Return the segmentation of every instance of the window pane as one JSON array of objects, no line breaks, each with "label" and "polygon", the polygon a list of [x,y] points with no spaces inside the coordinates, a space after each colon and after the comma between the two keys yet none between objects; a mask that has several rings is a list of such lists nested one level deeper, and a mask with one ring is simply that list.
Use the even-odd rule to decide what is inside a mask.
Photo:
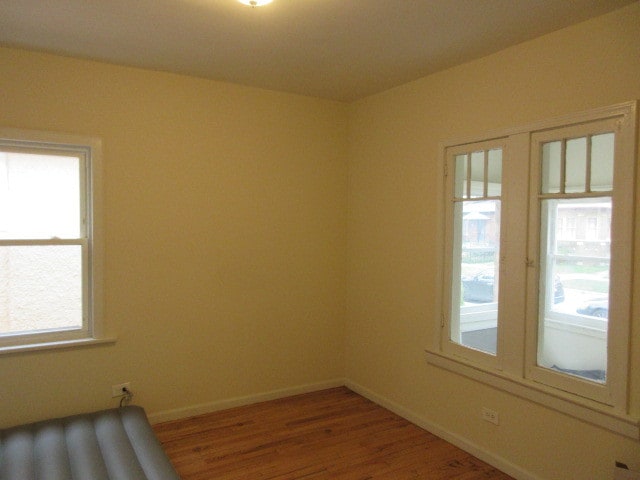
[{"label": "window pane", "polygon": [[591,191],[608,191],[612,190],[613,186],[614,146],[615,137],[613,133],[596,135],[591,138],[592,143],[591,162],[591,182],[590,187]]},{"label": "window pane", "polygon": [[454,224],[455,258],[453,284],[451,340],[456,343],[492,354],[496,354],[497,335],[499,268],[500,222],[500,201],[496,200],[466,201],[455,212]]},{"label": "window pane", "polygon": [[484,161],[484,150],[479,152],[473,152],[471,155],[471,198],[484,197],[484,184],[485,180],[484,171],[485,166]]},{"label": "window pane", "polygon": [[455,175],[454,196],[457,198],[468,198],[467,189],[467,154],[463,155],[457,155],[455,158]]},{"label": "window pane", "polygon": [[549,200],[542,200],[541,258],[547,258],[541,267],[540,288],[540,306],[538,360],[540,366],[563,372],[597,382],[605,382],[607,367],[607,345],[610,251],[611,197],[594,198]]},{"label": "window pane", "polygon": [[493,150],[489,150],[488,155],[488,171],[487,175],[488,185],[488,196],[501,196],[502,163],[502,149],[495,149]]},{"label": "window pane", "polygon": [[35,239],[62,238],[80,238],[80,159],[76,157],[6,152],[0,152],[0,238],[6,239],[27,238]]},{"label": "window pane", "polygon": [[565,186],[565,192],[585,192],[587,164],[587,137],[583,137],[566,141],[566,163]]},{"label": "window pane", "polygon": [[82,324],[82,309],[81,246],[75,245],[55,246],[20,246],[0,247],[0,335],[11,333],[28,332],[66,328],[80,328]]},{"label": "window pane", "polygon": [[543,144],[542,151],[542,180],[541,193],[560,193],[561,152],[562,143],[558,141]]}]

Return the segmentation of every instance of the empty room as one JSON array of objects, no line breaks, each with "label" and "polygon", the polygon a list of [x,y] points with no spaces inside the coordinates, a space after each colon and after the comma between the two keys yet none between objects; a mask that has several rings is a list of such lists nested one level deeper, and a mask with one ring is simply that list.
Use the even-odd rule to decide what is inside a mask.
[{"label": "empty room", "polygon": [[[522,480],[640,479],[640,279],[639,181],[640,1],[623,0],[434,0],[404,1],[273,0],[264,5],[234,0],[79,1],[2,0],[0,10],[0,429],[131,405],[140,405],[182,478],[314,479],[511,478]],[[235,456],[234,471],[213,466],[236,441],[216,438],[224,422],[247,423],[241,414],[257,415],[251,435],[263,433],[249,458]],[[361,462],[347,455],[383,454],[391,433],[356,433],[381,421],[373,412],[397,428],[393,457]],[[404,449],[422,433],[442,457],[437,464]],[[199,432],[197,446],[183,447],[180,428],[195,429],[199,421],[209,436]],[[292,443],[300,456],[282,471],[272,463]],[[357,423],[337,426],[328,420],[341,411]],[[280,418],[297,441],[274,429]],[[456,448],[457,458],[432,442],[441,441]],[[277,448],[256,452],[278,438]]]}]

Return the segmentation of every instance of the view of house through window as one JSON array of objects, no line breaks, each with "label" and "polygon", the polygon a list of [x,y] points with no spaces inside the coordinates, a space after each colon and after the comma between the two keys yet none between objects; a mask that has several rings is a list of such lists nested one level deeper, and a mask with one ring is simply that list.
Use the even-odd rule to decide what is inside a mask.
[{"label": "view of house through window", "polygon": [[83,328],[83,276],[87,242],[83,222],[83,157],[30,148],[23,149],[13,147],[0,150],[0,337],[56,330]]}]

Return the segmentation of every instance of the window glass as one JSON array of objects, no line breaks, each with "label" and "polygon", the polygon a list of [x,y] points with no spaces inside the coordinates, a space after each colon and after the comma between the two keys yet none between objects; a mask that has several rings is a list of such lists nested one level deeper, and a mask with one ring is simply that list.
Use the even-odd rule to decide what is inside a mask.
[{"label": "window glass", "polygon": [[455,175],[454,196],[457,198],[463,198],[468,197],[467,186],[467,162],[468,155],[458,155],[455,157],[454,174]]},{"label": "window glass", "polygon": [[615,138],[613,133],[606,133],[599,135],[595,135],[591,137],[591,165],[590,190],[594,192],[599,191],[611,191],[613,183],[614,155],[614,140]]},{"label": "window glass", "polygon": [[502,149],[493,149],[488,151],[488,167],[487,180],[488,196],[493,197],[501,195],[502,173]]},{"label": "window glass", "polygon": [[0,239],[14,239],[76,238],[80,237],[80,161],[78,157],[8,152],[0,152]]},{"label": "window glass", "polygon": [[77,245],[54,245],[52,246],[0,246],[0,262],[3,279],[0,283],[0,335],[74,328],[82,328],[82,308],[81,247]]},{"label": "window glass", "polygon": [[561,159],[561,150],[562,142],[558,141],[553,142],[544,143],[542,150],[542,193],[560,193],[560,176],[562,168]]},{"label": "window glass", "polygon": [[566,147],[565,192],[586,192],[587,156],[587,140],[585,136],[581,138],[571,139],[566,142]]},{"label": "window glass", "polygon": [[[607,370],[607,340],[609,301],[611,197],[601,198],[561,199],[542,200],[542,210],[541,241],[544,248],[545,260],[541,267],[538,360],[540,366],[598,382],[605,382]],[[568,219],[574,227],[570,229],[563,229]]]},{"label": "window glass", "polygon": [[473,152],[471,155],[471,197],[476,198],[485,196],[484,188],[485,186],[485,165],[484,152]]}]

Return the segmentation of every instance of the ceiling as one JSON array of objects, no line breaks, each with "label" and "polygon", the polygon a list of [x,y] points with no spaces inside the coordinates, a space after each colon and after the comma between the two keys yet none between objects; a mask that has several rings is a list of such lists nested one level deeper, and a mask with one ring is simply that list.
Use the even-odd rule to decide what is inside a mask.
[{"label": "ceiling", "polygon": [[275,90],[349,102],[493,52],[621,7],[637,0],[278,0],[264,7],[252,8],[230,0],[0,0],[0,44],[157,70],[174,72]]}]

